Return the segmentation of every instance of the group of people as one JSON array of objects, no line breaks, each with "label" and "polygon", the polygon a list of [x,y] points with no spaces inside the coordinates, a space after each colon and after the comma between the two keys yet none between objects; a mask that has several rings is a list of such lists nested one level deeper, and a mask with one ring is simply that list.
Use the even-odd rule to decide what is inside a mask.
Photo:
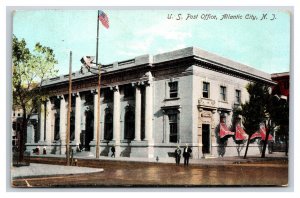
[{"label": "group of people", "polygon": [[[184,165],[184,166],[188,166],[189,163],[189,159],[191,155],[192,151],[192,149],[186,144],[185,148],[183,149]],[[178,166],[180,163],[181,154],[181,150],[179,146],[178,145],[175,151],[175,155],[176,163]]]}]

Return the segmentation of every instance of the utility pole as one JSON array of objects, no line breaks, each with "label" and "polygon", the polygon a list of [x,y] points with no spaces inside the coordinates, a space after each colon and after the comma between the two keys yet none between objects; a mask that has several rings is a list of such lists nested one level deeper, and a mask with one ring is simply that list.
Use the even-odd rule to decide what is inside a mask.
[{"label": "utility pole", "polygon": [[71,106],[71,102],[72,84],[72,51],[70,51],[69,68],[69,86],[68,103],[68,108],[67,121],[67,125],[66,142],[66,150],[67,166],[71,165],[70,164],[70,149],[69,145],[70,139],[70,122]]}]

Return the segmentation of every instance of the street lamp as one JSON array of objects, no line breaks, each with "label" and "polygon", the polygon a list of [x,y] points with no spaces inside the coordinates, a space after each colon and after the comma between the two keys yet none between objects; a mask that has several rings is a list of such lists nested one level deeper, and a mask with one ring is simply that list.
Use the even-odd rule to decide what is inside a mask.
[{"label": "street lamp", "polygon": [[[101,71],[106,71],[101,68],[102,66],[103,65],[99,64],[93,62],[94,58],[91,56],[85,56],[80,60],[90,73],[98,75],[98,91],[97,96],[98,94],[97,107],[97,118],[96,141],[96,158],[99,158],[99,150],[100,132],[100,116],[101,118],[100,109],[100,96],[101,78]],[[98,67],[98,68],[93,67],[93,65],[99,66]]]}]

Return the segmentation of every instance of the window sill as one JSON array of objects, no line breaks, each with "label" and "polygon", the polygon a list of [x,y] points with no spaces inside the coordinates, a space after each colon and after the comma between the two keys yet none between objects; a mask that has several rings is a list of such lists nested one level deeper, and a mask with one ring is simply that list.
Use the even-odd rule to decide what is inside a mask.
[{"label": "window sill", "polygon": [[224,103],[228,104],[228,101],[223,101],[219,100],[218,102]]},{"label": "window sill", "polygon": [[181,98],[177,97],[175,98],[165,98],[164,101],[168,101],[179,100]]},{"label": "window sill", "polygon": [[129,96],[131,97],[123,97],[123,101],[134,100],[134,96]]}]

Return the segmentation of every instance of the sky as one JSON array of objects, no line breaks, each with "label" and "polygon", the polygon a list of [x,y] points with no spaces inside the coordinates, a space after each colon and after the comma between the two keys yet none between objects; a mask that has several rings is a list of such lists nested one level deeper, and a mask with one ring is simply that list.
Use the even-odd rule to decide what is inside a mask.
[{"label": "sky", "polygon": [[[269,73],[285,72],[290,70],[290,15],[287,11],[250,9],[228,10],[223,9],[165,10],[116,10],[103,10],[108,16],[110,26],[108,30],[100,24],[99,49],[99,62],[106,64],[130,59],[145,54],[153,55],[192,46],[199,48]],[[39,42],[43,45],[52,48],[58,61],[59,74],[68,74],[69,50],[73,52],[73,71],[79,70],[81,66],[80,60],[82,56],[90,55],[94,56],[96,52],[97,10],[19,10],[14,13],[13,20],[13,32],[19,39],[24,38],[32,51],[35,43]],[[224,14],[241,17],[237,19],[222,19]]]}]

